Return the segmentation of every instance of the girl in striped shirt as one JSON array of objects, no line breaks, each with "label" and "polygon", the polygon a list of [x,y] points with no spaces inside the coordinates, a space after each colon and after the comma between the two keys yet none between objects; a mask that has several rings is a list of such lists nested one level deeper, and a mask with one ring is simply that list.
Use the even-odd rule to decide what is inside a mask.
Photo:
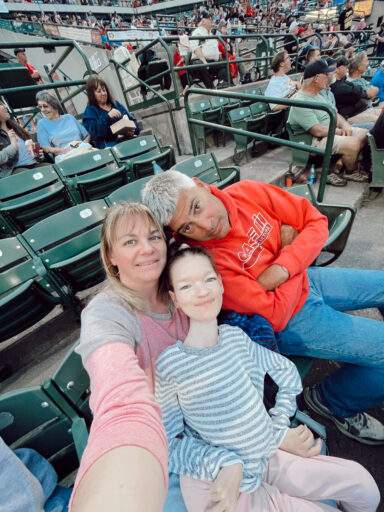
[{"label": "girl in striped shirt", "polygon": [[[203,249],[196,247],[178,250],[169,260],[165,280],[174,304],[190,318],[190,329],[186,339],[168,347],[157,359],[155,397],[162,409],[163,419],[169,442],[169,470],[181,475],[180,484],[188,512],[263,512],[330,511],[334,509],[320,501],[329,499],[340,501],[346,512],[375,512],[380,499],[379,492],[371,475],[360,465],[352,461],[320,455],[320,439],[316,443],[308,427],[289,428],[290,418],[296,412],[296,395],[302,391],[300,377],[293,363],[284,357],[255,343],[239,328],[226,325],[218,326],[217,318],[222,302],[223,286],[212,259]],[[267,411],[263,403],[264,378],[267,372],[279,387],[274,407]]]}]

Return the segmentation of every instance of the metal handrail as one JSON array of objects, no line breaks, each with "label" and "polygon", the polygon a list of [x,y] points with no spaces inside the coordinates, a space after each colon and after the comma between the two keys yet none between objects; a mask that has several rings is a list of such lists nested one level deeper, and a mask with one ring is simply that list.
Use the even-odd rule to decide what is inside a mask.
[{"label": "metal handrail", "polygon": [[320,203],[323,199],[331,156],[337,118],[335,113],[329,105],[315,102],[308,102],[297,100],[283,98],[279,99],[279,104],[304,108],[312,108],[316,110],[322,110],[328,113],[330,117],[330,121],[326,147],[322,149],[294,142],[284,139],[236,128],[224,126],[219,124],[200,120],[193,118],[189,104],[189,95],[195,93],[216,97],[223,97],[233,99],[247,100],[256,101],[264,103],[272,103],[276,102],[276,98],[269,97],[258,95],[225,91],[219,91],[195,88],[188,89],[185,95],[185,106],[189,132],[194,155],[198,155],[198,150],[192,126],[193,124],[211,128],[224,132],[250,137],[259,140],[317,154],[323,156],[323,162],[317,199]]},{"label": "metal handrail", "polygon": [[[178,137],[176,127],[173,116],[172,109],[171,105],[167,98],[166,98],[153,88],[134,74],[122,64],[118,62],[114,59],[110,59],[110,62],[115,65],[116,68],[120,68],[122,69],[141,84],[147,88],[157,96],[164,102],[166,103],[169,113],[173,131],[177,148],[178,154],[181,155],[181,151]],[[118,73],[120,84],[122,86],[120,74]]]}]

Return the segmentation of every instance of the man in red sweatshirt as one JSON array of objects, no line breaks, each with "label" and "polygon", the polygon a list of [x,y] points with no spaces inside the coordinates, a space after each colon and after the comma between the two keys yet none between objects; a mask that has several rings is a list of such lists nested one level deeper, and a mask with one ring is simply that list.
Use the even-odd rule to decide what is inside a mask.
[{"label": "man in red sweatshirt", "polygon": [[366,318],[348,315],[341,311],[374,307],[384,308],[384,272],[332,268],[310,267],[322,248],[328,236],[327,220],[307,200],[289,193],[272,185],[245,180],[221,190],[175,171],[168,171],[157,175],[148,182],[143,191],[143,200],[154,212],[160,221],[181,237],[187,238],[191,244],[198,242],[212,254],[223,280],[224,288],[223,308],[241,313],[260,314],[269,321],[278,335],[278,345],[281,352],[290,355],[303,355],[340,361],[347,364],[328,377],[320,385],[304,390],[304,397],[308,405],[319,414],[331,419],[344,434],[366,444],[384,444],[384,425],[363,411],[384,401],[384,323]]}]

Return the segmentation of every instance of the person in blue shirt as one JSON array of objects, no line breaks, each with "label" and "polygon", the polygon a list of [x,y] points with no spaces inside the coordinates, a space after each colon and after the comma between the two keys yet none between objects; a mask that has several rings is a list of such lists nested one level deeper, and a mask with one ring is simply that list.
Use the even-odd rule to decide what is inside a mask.
[{"label": "person in blue shirt", "polygon": [[384,59],[381,63],[381,64],[379,69],[373,77],[370,82],[370,85],[376,86],[379,90],[377,95],[380,99],[380,101],[384,101]]},{"label": "person in blue shirt", "polygon": [[136,127],[125,137],[128,138],[139,135],[140,128],[134,116],[119,102],[114,100],[106,83],[99,75],[91,75],[87,81],[86,89],[88,97],[88,104],[83,115],[83,124],[92,137],[95,146],[100,149],[113,146],[121,140],[117,134],[113,134],[110,127],[116,122],[124,116],[126,116],[134,122]]},{"label": "person in blue shirt", "polygon": [[57,98],[45,90],[46,91],[39,91],[36,96],[37,103],[44,117],[38,121],[37,128],[37,139],[44,153],[50,153],[56,157],[63,155],[74,149],[70,145],[71,142],[77,141],[90,142],[90,136],[87,131],[72,115],[68,114],[61,115],[61,105]]}]

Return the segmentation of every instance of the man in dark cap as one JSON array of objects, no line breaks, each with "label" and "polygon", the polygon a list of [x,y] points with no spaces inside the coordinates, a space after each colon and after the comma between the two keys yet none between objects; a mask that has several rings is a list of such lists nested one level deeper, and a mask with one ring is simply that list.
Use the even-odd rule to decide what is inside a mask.
[{"label": "man in dark cap", "polygon": [[[323,92],[329,84],[329,73],[335,72],[335,66],[329,66],[325,60],[320,59],[308,65],[304,72],[304,81],[302,89],[296,94],[295,99],[310,102],[327,103],[334,110],[337,117],[337,124],[332,149],[332,154],[340,154],[344,168],[344,178],[351,181],[364,182],[368,181],[368,176],[358,165],[357,158],[366,141],[367,130],[360,128],[353,128],[345,119],[338,115],[334,105],[327,100],[327,96]],[[328,135],[330,118],[327,112],[310,108],[291,107],[288,120],[294,132],[299,135],[309,132],[312,136],[312,146],[318,148],[325,149]]]}]

